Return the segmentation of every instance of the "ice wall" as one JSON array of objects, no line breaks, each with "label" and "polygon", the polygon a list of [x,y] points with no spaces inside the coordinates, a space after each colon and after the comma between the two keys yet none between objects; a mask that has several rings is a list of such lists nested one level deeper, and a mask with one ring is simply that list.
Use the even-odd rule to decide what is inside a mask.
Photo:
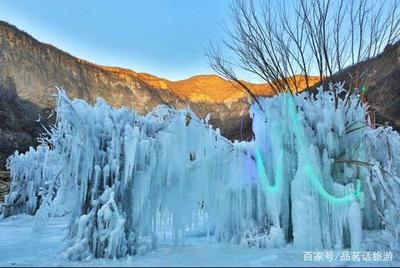
[{"label": "ice wall", "polygon": [[15,153],[8,162],[13,182],[1,215],[6,216],[18,213],[36,214],[40,221],[47,217],[66,214],[70,215],[69,234],[69,245],[64,255],[71,259],[98,257],[112,258],[141,253],[156,247],[159,239],[170,237],[178,244],[194,229],[220,241],[229,241],[255,247],[280,247],[292,241],[297,248],[310,249],[351,247],[357,249],[361,247],[363,229],[384,229],[393,235],[392,248],[398,247],[399,221],[399,189],[400,159],[397,153],[400,146],[400,136],[389,128],[370,129],[365,123],[365,111],[354,94],[335,105],[333,97],[329,92],[320,92],[314,98],[305,93],[294,96],[284,94],[261,101],[262,110],[254,104],[251,109],[255,139],[251,142],[230,142],[189,110],[175,110],[162,106],[145,116],[141,116],[130,110],[112,108],[100,99],[93,107],[80,100],[70,100],[61,92],[59,96],[56,127],[50,130],[42,145],[23,154]]},{"label": "ice wall", "polygon": [[[307,92],[294,96],[282,94],[273,98],[261,100],[262,111],[258,105],[252,105],[253,129],[256,137],[255,144],[261,151],[266,166],[271,165],[267,170],[269,182],[273,182],[274,174],[284,173],[283,193],[277,191],[269,193],[280,199],[281,205],[290,204],[290,210],[281,209],[279,214],[280,226],[288,233],[285,222],[289,222],[292,232],[294,245],[303,248],[336,248],[349,247],[360,249],[362,241],[362,229],[379,229],[384,228],[393,235],[392,248],[399,250],[398,233],[399,224],[392,219],[399,219],[399,189],[400,191],[399,174],[400,161],[398,151],[400,138],[398,133],[389,128],[380,127],[376,129],[370,128],[366,122],[366,112],[360,103],[357,94],[348,94],[336,104],[332,92],[320,92],[311,98]],[[284,160],[283,171],[279,171],[279,155],[274,152],[283,147]],[[341,85],[330,85],[340,92],[345,93]],[[279,181],[279,176],[275,176],[275,181]]]},{"label": "ice wall", "polygon": [[3,215],[6,216],[23,212],[33,214],[44,220],[50,215],[70,214],[69,236],[70,246],[65,253],[68,258],[79,259],[95,256],[111,258],[140,253],[156,246],[157,236],[164,232],[170,233],[177,244],[184,240],[187,231],[201,224],[204,232],[228,241],[240,232],[251,219],[249,203],[244,203],[255,179],[248,176],[246,169],[248,163],[247,144],[231,143],[205,122],[199,119],[189,110],[178,111],[161,106],[146,116],[140,116],[126,109],[113,109],[100,99],[94,107],[80,100],[71,101],[62,92],[59,97],[56,128],[52,129],[49,136],[41,146],[24,154],[16,154],[8,160],[13,179],[11,194],[7,197]]}]

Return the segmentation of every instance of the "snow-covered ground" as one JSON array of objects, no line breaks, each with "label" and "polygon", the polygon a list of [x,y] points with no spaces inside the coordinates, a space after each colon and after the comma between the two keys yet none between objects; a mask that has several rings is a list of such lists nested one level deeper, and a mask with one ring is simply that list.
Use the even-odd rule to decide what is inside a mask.
[{"label": "snow-covered ground", "polygon": [[187,239],[184,245],[175,246],[171,243],[161,242],[159,248],[144,255],[125,258],[115,260],[101,259],[78,262],[67,261],[61,257],[65,242],[64,238],[67,226],[64,218],[53,218],[38,231],[34,226],[35,218],[27,215],[16,215],[0,221],[0,266],[159,266],[163,267],[172,266],[399,266],[400,262],[396,260],[389,262],[345,262],[340,260],[332,262],[327,261],[321,262],[304,261],[304,252],[293,248],[290,244],[282,249],[269,249],[251,248],[225,243],[220,243],[208,240],[204,237],[194,236]]}]

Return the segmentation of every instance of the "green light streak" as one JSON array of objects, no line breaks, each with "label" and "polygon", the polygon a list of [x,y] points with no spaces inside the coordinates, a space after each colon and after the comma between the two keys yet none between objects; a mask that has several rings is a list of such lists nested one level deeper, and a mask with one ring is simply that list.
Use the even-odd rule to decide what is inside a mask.
[{"label": "green light streak", "polygon": [[330,194],[326,191],[318,178],[313,165],[312,165],[307,153],[306,152],[305,143],[302,141],[306,141],[303,128],[301,127],[296,111],[295,104],[291,95],[285,94],[284,96],[287,101],[289,115],[292,123],[295,135],[299,145],[300,157],[304,159],[306,163],[304,167],[304,170],[312,185],[319,195],[329,202],[335,204],[344,204],[349,203],[356,200],[360,198],[361,194],[361,185],[360,180],[357,180],[356,191],[352,194],[350,194],[343,197],[336,197]]},{"label": "green light streak", "polygon": [[361,95],[363,95],[366,91],[366,87],[365,86],[361,86],[360,91]]},{"label": "green light streak", "polygon": [[[302,128],[298,118],[292,95],[286,94],[283,96],[288,107],[288,111],[294,131],[294,133],[299,145],[300,156],[306,163],[304,167],[304,172],[309,179],[313,187],[321,197],[333,204],[346,204],[360,199],[361,195],[361,183],[359,179],[357,180],[355,192],[342,197],[336,197],[330,194],[324,189],[306,152],[305,143],[306,139],[303,128]],[[258,147],[256,147],[256,160],[257,170],[264,190],[268,193],[277,193],[283,179],[283,165],[284,153],[283,146],[280,150],[278,161],[276,167],[275,180],[275,184],[271,185],[268,178],[263,161],[262,155]]]},{"label": "green light streak", "polygon": [[283,178],[283,149],[281,148],[280,152],[276,169],[275,178],[275,184],[272,186],[269,182],[269,181],[265,168],[263,161],[262,155],[258,147],[256,149],[256,162],[258,174],[259,174],[261,183],[264,188],[265,191],[269,193],[277,193]]}]

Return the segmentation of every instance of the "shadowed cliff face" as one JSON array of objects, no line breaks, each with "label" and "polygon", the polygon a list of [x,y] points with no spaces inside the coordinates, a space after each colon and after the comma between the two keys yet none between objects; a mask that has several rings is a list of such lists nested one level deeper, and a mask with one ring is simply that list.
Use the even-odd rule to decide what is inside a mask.
[{"label": "shadowed cliff face", "polygon": [[[221,128],[221,133],[232,139],[240,138],[240,132],[241,110],[247,111],[249,104],[243,101],[244,94],[228,81],[216,76],[202,76],[175,82],[149,75],[119,68],[99,66],[76,58],[50,45],[41,43],[24,32],[5,22],[0,22],[0,97],[2,104],[0,108],[1,122],[0,131],[0,169],[4,168],[5,158],[17,149],[22,152],[28,149],[28,145],[35,145],[37,137],[43,130],[37,119],[41,118],[41,122],[45,125],[49,123],[47,118],[55,104],[56,87],[63,87],[69,96],[84,99],[93,103],[99,95],[115,107],[125,106],[134,109],[141,114],[145,114],[161,103],[178,108],[191,107],[198,116],[203,117],[210,113],[212,126]],[[249,116],[245,114],[246,123],[244,133],[246,137],[251,137],[251,129]],[[265,95],[271,95],[268,90]]]},{"label": "shadowed cliff face", "polygon": [[26,100],[24,100],[18,97],[16,90],[15,84],[12,78],[9,77],[4,80],[0,80],[0,160],[0,169],[4,168],[8,156],[16,150],[23,152],[29,149],[29,146],[34,146],[40,134],[43,130],[38,120],[40,115],[43,124],[48,124],[47,118],[45,115],[49,112]]},{"label": "shadowed cliff face", "polygon": [[[163,79],[154,76],[120,68],[99,66],[76,58],[50,45],[44,44],[39,42],[27,34],[4,22],[0,22],[0,81],[13,80],[18,97],[29,101],[41,108],[54,108],[54,95],[57,91],[56,86],[64,88],[69,96],[84,99],[93,103],[98,96],[103,97],[106,101],[116,107],[125,106],[133,108],[143,115],[159,104],[165,104],[180,108],[189,106],[200,116],[204,116],[210,111],[212,120],[223,119],[219,117],[229,115],[229,110],[244,95],[228,81],[216,76],[204,76],[176,82]],[[215,94],[219,95],[218,101],[214,101]],[[265,95],[272,95],[268,90]],[[223,133],[224,125],[220,125]]]},{"label": "shadowed cliff face", "polygon": [[[2,103],[0,114],[7,123],[0,126],[0,169],[4,168],[5,158],[16,149],[22,152],[27,150],[29,145],[35,145],[37,137],[43,130],[40,124],[36,121],[40,116],[42,124],[47,125],[52,119],[48,117],[55,104],[56,87],[62,87],[71,98],[81,98],[93,103],[97,97],[101,97],[115,107],[125,106],[134,109],[141,114],[145,114],[161,103],[177,108],[190,107],[199,117],[203,118],[210,113],[210,122],[214,128],[220,128],[222,134],[230,139],[250,139],[252,135],[250,117],[248,113],[249,107],[249,101],[244,93],[233,83],[215,75],[202,75],[179,81],[171,81],[148,74],[135,72],[130,70],[114,67],[99,66],[77,58],[50,45],[41,43],[26,33],[7,23],[0,21],[0,96]],[[245,82],[258,96],[270,96],[274,94],[268,84],[253,84]]]},{"label": "shadowed cliff face", "polygon": [[0,202],[1,204],[4,200],[4,196],[9,192],[10,179],[10,175],[9,173],[4,171],[0,171]]},{"label": "shadowed cliff face", "polygon": [[367,90],[366,95],[369,104],[374,111],[375,111],[377,123],[383,124],[388,123],[396,129],[400,130],[400,42],[397,42],[395,45],[387,47],[383,53],[377,57],[366,62],[355,66],[354,68],[360,69],[368,78],[365,84]]},{"label": "shadowed cliff face", "polygon": [[[23,152],[36,143],[37,138],[43,129],[37,119],[41,118],[41,124],[48,125],[53,118],[48,118],[55,104],[56,87],[63,87],[69,96],[84,99],[92,103],[99,95],[115,107],[126,106],[144,114],[150,111],[159,104],[164,104],[178,108],[190,107],[201,119],[210,113],[212,125],[221,129],[221,133],[230,139],[250,139],[252,135],[250,118],[248,113],[249,101],[246,96],[236,85],[216,75],[201,75],[178,81],[172,81],[144,73],[138,73],[123,68],[99,66],[77,58],[50,45],[41,43],[24,32],[5,22],[0,22],[0,169],[4,168],[6,158],[16,150]],[[369,103],[376,112],[378,123],[388,122],[400,129],[400,51],[399,44],[386,49],[384,53],[376,58],[352,67],[348,70],[358,68],[360,72],[369,76],[367,95]],[[275,95],[268,84],[247,84],[258,96],[270,96]],[[345,73],[335,75],[334,80],[342,81],[347,79]],[[310,84],[318,82],[315,78]]]},{"label": "shadowed cliff face", "polygon": [[[332,82],[344,82],[347,89],[351,89],[365,87],[365,94],[370,110],[374,112],[376,123],[383,125],[391,125],[396,131],[400,130],[400,40],[397,43],[387,46],[382,53],[375,57],[347,68],[341,72],[335,74],[332,78]],[[315,84],[311,91],[316,92],[315,87],[320,84]]]},{"label": "shadowed cliff face", "polygon": [[139,113],[145,113],[151,110],[154,106],[164,102],[173,105],[184,105],[182,101],[173,96],[167,91],[162,91],[148,87],[143,81],[133,76],[123,76],[82,60],[76,58],[50,45],[43,44],[34,39],[27,34],[4,22],[0,22],[0,79],[4,81],[8,77],[14,80],[18,96],[28,100],[42,108],[54,107],[54,100],[55,86],[63,87],[70,97],[81,98],[93,102],[99,95],[115,106],[123,106],[134,107]]},{"label": "shadowed cliff face", "polygon": [[[221,128],[221,133],[231,139],[237,139],[241,137],[240,130],[242,110],[244,114],[244,131],[245,137],[250,137],[251,132],[248,111],[249,103],[244,93],[229,81],[215,75],[202,75],[179,81],[171,81],[148,74],[135,72],[130,70],[114,67],[99,66],[77,58],[50,45],[41,43],[26,33],[7,23],[0,21],[0,80],[3,84],[11,80],[19,99],[27,101],[38,108],[31,111],[32,115],[37,118],[40,111],[48,111],[54,108],[55,100],[54,96],[57,91],[56,87],[62,87],[70,97],[84,99],[93,103],[99,96],[103,97],[107,102],[116,107],[125,106],[134,109],[142,114],[149,112],[157,105],[164,104],[178,108],[191,107],[198,116],[203,117],[210,113],[212,126]],[[249,84],[247,85],[260,95],[270,96],[274,94],[267,84]]]}]

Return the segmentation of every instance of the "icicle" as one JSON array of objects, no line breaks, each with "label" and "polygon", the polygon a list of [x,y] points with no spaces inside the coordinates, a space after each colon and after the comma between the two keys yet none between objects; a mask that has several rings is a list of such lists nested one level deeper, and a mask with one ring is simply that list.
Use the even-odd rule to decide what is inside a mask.
[{"label": "icicle", "polygon": [[[103,258],[114,258],[143,253],[156,247],[161,234],[164,240],[173,238],[176,244],[182,244],[187,236],[196,231],[210,238],[259,247],[281,247],[292,239],[295,246],[308,249],[352,247],[359,250],[362,238],[362,228],[384,228],[392,234],[391,248],[398,250],[400,185],[397,179],[400,175],[400,154],[392,153],[400,150],[400,135],[388,128],[369,129],[359,133],[353,129],[364,119],[364,109],[356,105],[357,97],[350,96],[349,106],[339,100],[336,110],[331,93],[320,90],[314,100],[307,92],[295,96],[281,95],[260,101],[263,111],[253,104],[251,111],[255,140],[248,142],[231,142],[188,109],[179,111],[161,105],[146,116],[140,116],[127,108],[114,109],[100,99],[93,107],[80,100],[69,100],[64,93],[60,92],[56,127],[49,131],[50,135],[40,146],[23,154],[15,153],[8,161],[12,179],[11,190],[1,211],[3,217],[19,213],[37,214],[39,218],[70,214],[68,238],[69,243],[64,255],[70,259]],[[370,170],[378,162],[380,166]]]}]

